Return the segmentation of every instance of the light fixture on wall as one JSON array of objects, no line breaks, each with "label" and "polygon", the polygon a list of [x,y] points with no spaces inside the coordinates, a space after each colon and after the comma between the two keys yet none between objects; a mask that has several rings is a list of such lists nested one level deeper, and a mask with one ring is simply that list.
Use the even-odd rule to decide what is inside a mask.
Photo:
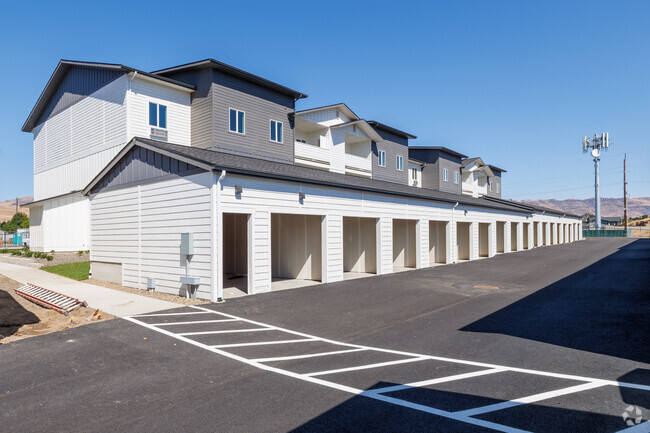
[{"label": "light fixture on wall", "polygon": [[467,216],[468,214],[468,210],[464,210],[464,215]]},{"label": "light fixture on wall", "polygon": [[299,200],[300,202],[304,201],[304,200],[306,196],[304,192],[299,192]]},{"label": "light fixture on wall", "polygon": [[241,195],[243,190],[242,186],[240,185],[235,185],[234,187],[235,195]]}]

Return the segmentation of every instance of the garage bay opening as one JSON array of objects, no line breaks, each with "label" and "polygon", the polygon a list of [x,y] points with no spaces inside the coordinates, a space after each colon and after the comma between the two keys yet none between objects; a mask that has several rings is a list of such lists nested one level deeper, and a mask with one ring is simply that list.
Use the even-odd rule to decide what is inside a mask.
[{"label": "garage bay opening", "polygon": [[396,272],[416,267],[416,220],[393,219],[393,270]]},{"label": "garage bay opening", "polygon": [[498,221],[496,224],[497,224],[497,232],[496,236],[497,240],[496,245],[496,252],[499,253],[504,253],[505,251],[505,222]]},{"label": "garage bay opening", "polygon": [[429,261],[430,265],[437,264],[445,264],[447,261],[447,256],[446,252],[447,246],[447,226],[449,223],[445,221],[429,221]]},{"label": "garage bay opening", "polygon": [[248,293],[249,260],[248,256],[249,250],[248,245],[249,235],[248,237],[250,215],[246,214],[223,213],[223,280],[224,296],[229,297],[236,296],[239,292]]},{"label": "garage bay opening", "polygon": [[512,224],[511,222],[511,251],[513,252],[518,251],[518,229],[517,231],[518,224],[513,222]]},{"label": "garage bay opening", "polygon": [[489,223],[479,223],[479,249],[478,253],[479,257],[489,257],[490,239],[490,227]]},{"label": "garage bay opening", "polygon": [[271,241],[273,290],[297,287],[313,284],[314,281],[322,281],[322,230],[323,216],[316,215],[271,214]]},{"label": "garage bay opening", "polygon": [[458,261],[465,260],[470,260],[470,243],[471,239],[470,234],[470,228],[471,224],[467,222],[457,222],[457,234],[456,238],[457,242],[457,253]]},{"label": "garage bay opening", "polygon": [[344,279],[359,277],[371,274],[376,274],[377,270],[377,253],[376,249],[377,237],[377,220],[373,218],[347,217],[343,217],[343,249]]}]

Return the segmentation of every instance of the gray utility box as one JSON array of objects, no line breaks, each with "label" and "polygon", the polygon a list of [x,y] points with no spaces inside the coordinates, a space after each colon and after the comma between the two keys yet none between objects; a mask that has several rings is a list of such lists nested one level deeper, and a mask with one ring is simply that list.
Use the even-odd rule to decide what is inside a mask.
[{"label": "gray utility box", "polygon": [[193,233],[181,233],[181,242],[180,251],[181,255],[194,255],[194,238]]},{"label": "gray utility box", "polygon": [[180,280],[181,284],[186,284],[190,286],[198,286],[200,283],[200,277],[182,276],[181,275]]}]

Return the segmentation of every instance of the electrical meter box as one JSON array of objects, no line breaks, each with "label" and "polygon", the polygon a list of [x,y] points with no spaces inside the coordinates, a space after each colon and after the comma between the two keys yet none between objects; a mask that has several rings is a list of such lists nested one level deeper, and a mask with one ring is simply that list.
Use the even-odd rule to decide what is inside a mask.
[{"label": "electrical meter box", "polygon": [[183,255],[194,255],[194,238],[193,233],[181,233],[181,237],[180,254]]}]

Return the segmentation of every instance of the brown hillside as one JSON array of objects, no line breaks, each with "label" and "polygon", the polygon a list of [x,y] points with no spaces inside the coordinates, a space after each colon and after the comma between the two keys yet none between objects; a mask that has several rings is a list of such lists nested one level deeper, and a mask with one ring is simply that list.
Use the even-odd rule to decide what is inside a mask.
[{"label": "brown hillside", "polygon": [[[12,218],[15,213],[15,209],[16,199],[13,199],[0,202],[0,222],[8,221]],[[34,197],[30,196],[18,198],[19,207],[19,211],[25,213],[29,216],[29,209],[21,206],[21,205],[32,201]]]},{"label": "brown hillside", "polygon": [[[594,198],[581,200],[577,199],[557,200],[552,199],[548,200],[522,200],[523,203],[545,207],[569,213],[581,215],[594,213]],[[601,215],[604,217],[623,217],[623,198],[601,198]],[[650,215],[650,197],[628,198],[628,217],[633,218],[643,215]]]}]

